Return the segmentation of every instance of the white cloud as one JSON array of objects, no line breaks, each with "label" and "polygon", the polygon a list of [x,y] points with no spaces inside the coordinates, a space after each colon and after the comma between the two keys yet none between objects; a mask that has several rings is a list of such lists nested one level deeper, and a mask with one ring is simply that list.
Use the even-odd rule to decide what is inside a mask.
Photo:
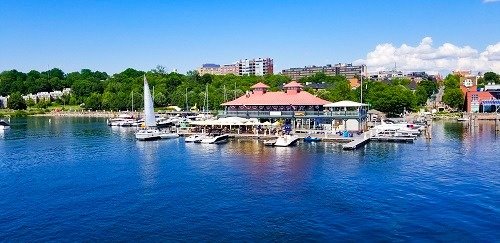
[{"label": "white cloud", "polygon": [[365,59],[356,60],[354,64],[366,64],[369,72],[374,72],[392,69],[396,63],[397,69],[405,71],[425,71],[429,73],[446,73],[456,69],[478,71],[491,71],[500,72],[500,42],[488,46],[485,50],[481,52],[469,46],[459,46],[449,43],[445,43],[437,47],[433,47],[433,41],[431,37],[426,37],[416,46],[411,46],[407,44],[403,44],[397,47],[390,43],[386,43],[377,45],[374,50],[368,53]]}]

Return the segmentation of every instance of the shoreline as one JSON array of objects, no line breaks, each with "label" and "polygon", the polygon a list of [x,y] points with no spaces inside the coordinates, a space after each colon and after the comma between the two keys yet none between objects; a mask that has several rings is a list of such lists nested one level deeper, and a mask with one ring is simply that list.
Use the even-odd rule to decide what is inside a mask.
[{"label": "shoreline", "polygon": [[[111,118],[116,117],[123,112],[117,112],[95,111],[59,111],[55,112],[53,111],[54,112],[49,112],[42,114],[35,114],[30,116],[43,117],[92,117],[107,118]],[[133,115],[136,116],[140,113],[134,112]]]}]

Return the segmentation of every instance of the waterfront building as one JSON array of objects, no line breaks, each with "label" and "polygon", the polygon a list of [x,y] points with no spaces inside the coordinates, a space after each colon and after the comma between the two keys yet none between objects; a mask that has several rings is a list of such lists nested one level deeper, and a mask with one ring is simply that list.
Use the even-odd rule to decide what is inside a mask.
[{"label": "waterfront building", "polygon": [[39,101],[44,100],[50,101],[55,100],[62,97],[63,95],[67,95],[70,94],[71,90],[71,88],[65,88],[61,91],[43,92],[39,92],[35,94],[29,94],[22,96],[25,101],[32,99],[35,103]]},{"label": "waterfront building", "polygon": [[363,129],[366,121],[367,113],[367,105],[361,105],[353,110],[346,107],[340,109],[336,106],[325,106],[332,103],[317,97],[303,90],[303,85],[295,81],[284,85],[282,91],[272,92],[268,91],[269,86],[262,83],[257,83],[251,87],[251,91],[247,91],[246,94],[234,100],[221,104],[225,109],[219,112],[219,117],[231,117],[256,118],[262,121],[270,121],[283,120],[297,129],[314,129],[335,130],[341,126],[346,128],[346,121],[353,120],[357,121],[355,126],[347,126],[347,128],[357,128],[353,130]]},{"label": "waterfront building", "polygon": [[357,79],[362,76],[366,76],[367,70],[365,65],[359,65],[345,64],[339,63],[334,65],[329,64],[324,66],[308,66],[301,68],[291,68],[283,70],[282,74],[287,76],[296,81],[300,80],[302,78],[314,75],[316,73],[322,72],[326,75],[330,76],[339,75],[345,76],[347,79],[351,79],[355,78]]},{"label": "waterfront building", "polygon": [[269,58],[259,58],[257,59],[248,59],[240,60],[233,64],[226,64],[222,65],[216,64],[203,64],[202,67],[197,69],[199,75],[209,74],[214,75],[221,75],[232,74],[241,76],[245,75],[249,75],[262,76],[269,74],[273,74],[273,59]]},{"label": "waterfront building", "polygon": [[465,95],[465,110],[469,113],[475,113],[480,112],[484,113],[493,112],[500,112],[500,85],[490,84],[485,85],[484,89],[478,90],[477,86],[473,86],[466,90]]}]

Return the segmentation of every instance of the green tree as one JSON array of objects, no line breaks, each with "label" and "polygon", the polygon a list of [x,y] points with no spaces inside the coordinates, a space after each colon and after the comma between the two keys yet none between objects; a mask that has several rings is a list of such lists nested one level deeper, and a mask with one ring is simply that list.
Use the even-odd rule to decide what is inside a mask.
[{"label": "green tree", "polygon": [[456,75],[448,74],[444,81],[444,86],[447,88],[459,88],[460,86],[460,78]]},{"label": "green tree", "polygon": [[493,72],[486,72],[483,77],[484,81],[485,84],[492,83],[499,83],[500,79],[499,75]]},{"label": "green tree", "polygon": [[464,96],[462,92],[459,88],[446,88],[444,92],[443,98],[443,102],[449,106],[455,109],[460,110],[463,108],[464,100]]},{"label": "green tree", "polygon": [[85,108],[93,110],[97,110],[101,109],[102,102],[101,99],[101,95],[97,93],[92,93],[89,97],[85,99]]},{"label": "green tree", "polygon": [[15,92],[11,94],[7,102],[8,108],[15,110],[23,110],[27,108],[26,102],[25,101],[22,96],[20,92]]},{"label": "green tree", "polygon": [[415,92],[415,96],[417,105],[422,106],[424,106],[426,103],[428,98],[428,94],[424,86],[418,86]]}]

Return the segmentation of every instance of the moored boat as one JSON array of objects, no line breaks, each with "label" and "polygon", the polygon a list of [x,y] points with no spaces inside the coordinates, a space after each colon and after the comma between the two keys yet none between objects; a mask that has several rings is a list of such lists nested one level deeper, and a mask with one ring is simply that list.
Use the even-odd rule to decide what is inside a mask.
[{"label": "moored boat", "polygon": [[308,136],[303,139],[305,142],[320,142],[321,140],[321,138]]},{"label": "moored boat", "polygon": [[216,144],[220,144],[228,142],[229,137],[227,134],[217,135],[213,134],[215,135],[204,138],[200,141],[201,143]]},{"label": "moored boat", "polygon": [[144,76],[144,112],[145,118],[144,123],[144,127],[140,128],[136,133],[135,136],[137,140],[156,140],[161,138],[162,132],[157,127],[154,111],[153,103],[151,94],[146,77]]},{"label": "moored boat", "polygon": [[285,147],[295,145],[300,138],[298,136],[294,135],[284,135],[277,138],[275,144],[274,142],[274,146],[283,147]]}]

